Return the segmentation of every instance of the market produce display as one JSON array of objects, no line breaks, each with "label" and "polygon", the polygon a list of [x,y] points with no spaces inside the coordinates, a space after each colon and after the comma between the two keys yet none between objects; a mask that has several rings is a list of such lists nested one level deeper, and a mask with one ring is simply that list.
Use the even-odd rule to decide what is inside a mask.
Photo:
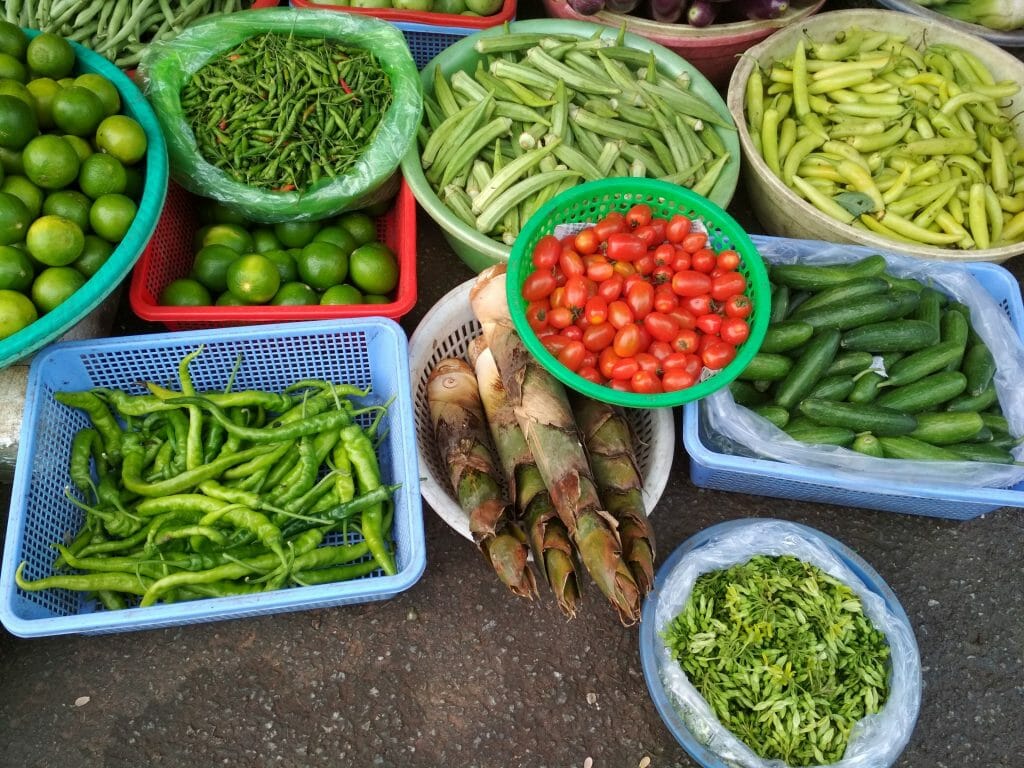
[{"label": "market produce display", "polygon": [[201,345],[180,360],[176,389],[149,381],[144,395],[105,387],[53,393],[57,401],[88,416],[89,424],[75,432],[70,452],[68,498],[85,512],[85,523],[69,542],[56,542],[55,574],[31,581],[20,566],[15,579],[22,590],[66,589],[93,593],[109,609],[209,597],[220,597],[359,578],[375,572],[397,573],[390,537],[392,486],[382,477],[375,451],[376,430],[386,406],[359,407],[354,399],[367,394],[353,386],[318,380],[300,380],[281,392],[254,390],[196,392],[188,366],[203,351]]},{"label": "market produce display", "polygon": [[583,15],[592,15],[604,9],[614,13],[631,14],[666,23],[682,23],[697,27],[704,27],[714,23],[726,23],[743,20],[764,20],[778,18],[789,9],[789,0],[574,0],[569,0],[568,4],[575,11]]},{"label": "market produce display", "polygon": [[1024,28],[1024,6],[1016,0],[913,0],[919,5],[956,20],[979,25],[996,30],[1009,31]]},{"label": "market produce display", "polygon": [[136,120],[122,112],[121,96],[112,81],[90,71],[76,75],[76,54],[66,39],[47,32],[29,39],[20,28],[0,20],[0,272],[0,303],[3,307],[0,338],[7,338],[62,304],[104,265],[135,221],[144,180],[142,170],[148,144],[144,129]]},{"label": "market produce display", "polygon": [[325,6],[340,7],[349,7],[357,9],[410,11],[420,13],[461,14],[484,17],[496,15],[504,7],[504,0],[306,0],[307,7]]},{"label": "market produce display", "polygon": [[552,197],[580,183],[612,176],[662,178],[709,196],[733,157],[722,138],[735,130],[732,122],[690,90],[689,75],[672,78],[662,73],[654,53],[627,47],[619,40],[603,39],[600,30],[590,39],[564,34],[516,32],[480,37],[473,47],[482,58],[475,70],[448,73],[433,67],[433,93],[424,96],[425,120],[419,131],[420,163],[430,187],[457,218],[476,231],[510,246],[527,219]]},{"label": "market produce display", "polygon": [[904,36],[857,27],[838,33],[834,39],[799,40],[791,54],[762,69],[755,66],[745,84],[744,113],[752,142],[771,172],[798,195],[835,220],[900,243],[913,243],[953,250],[984,250],[1024,241],[1024,200],[1015,183],[1024,168],[1013,119],[1000,102],[1018,93],[1020,83],[1010,80],[998,82],[969,49],[948,43],[922,44],[918,50]]},{"label": "market produce display", "polygon": [[890,276],[882,256],[870,256],[849,264],[821,265],[772,265],[772,322],[759,352],[730,389],[734,398],[802,442],[844,446],[869,455],[894,459],[975,461],[1009,464],[1016,461],[1010,450],[1019,443],[1002,414],[994,381],[997,366],[990,350],[972,328],[970,309],[915,280]]}]

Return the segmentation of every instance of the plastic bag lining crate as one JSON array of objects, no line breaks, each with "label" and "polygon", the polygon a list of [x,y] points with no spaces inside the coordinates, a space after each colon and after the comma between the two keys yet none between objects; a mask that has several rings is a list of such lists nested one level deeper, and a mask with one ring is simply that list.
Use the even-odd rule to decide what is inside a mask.
[{"label": "plastic bag lining crate", "polygon": [[[356,320],[323,321],[103,339],[55,344],[36,356],[30,369],[0,580],[0,620],[15,636],[30,637],[75,633],[92,634],[145,629],[365,602],[388,598],[411,587],[422,576],[426,560],[408,366],[408,342],[403,330],[390,319],[372,318]],[[394,496],[393,536],[398,574],[388,577],[380,571],[352,581],[303,587],[291,587],[271,592],[106,611],[82,593],[65,590],[21,591],[14,582],[14,573],[21,561],[26,561],[25,578],[34,580],[52,574],[53,542],[72,537],[82,525],[83,513],[64,497],[69,484],[68,457],[74,432],[88,423],[85,414],[56,402],[54,391],[116,386],[130,393],[146,392],[141,382],[149,380],[177,388],[177,362],[202,343],[204,350],[189,366],[198,390],[224,390],[239,357],[243,360],[234,379],[234,389],[256,388],[278,391],[302,378],[318,378],[372,389],[362,404],[382,404],[394,398],[381,422],[380,434],[385,435],[377,453],[386,482],[402,484]],[[341,534],[333,534],[325,543],[341,543]]]},{"label": "plastic bag lining crate", "polygon": [[378,239],[395,252],[399,271],[399,280],[391,302],[384,304],[277,306],[270,305],[181,307],[159,305],[159,293],[173,280],[187,275],[194,259],[193,237],[199,226],[194,214],[203,201],[172,181],[169,186],[165,206],[152,238],[132,272],[129,295],[132,309],[139,318],[163,323],[170,330],[211,328],[220,326],[376,316],[399,319],[415,305],[417,293],[416,266],[416,204],[410,188],[402,180],[392,208],[376,221]]},{"label": "plastic bag lining crate", "polygon": [[[899,482],[763,459],[724,453],[714,446],[702,419],[699,401],[685,404],[682,417],[683,443],[689,459],[691,481],[699,487],[749,494],[960,520],[969,520],[1004,507],[1024,507],[1024,481],[1010,488],[958,487],[951,486],[931,487],[908,480]],[[962,265],[994,299],[1007,315],[1018,336],[1024,339],[1024,307],[1018,282],[1010,272],[998,265],[982,262],[970,262]]]}]

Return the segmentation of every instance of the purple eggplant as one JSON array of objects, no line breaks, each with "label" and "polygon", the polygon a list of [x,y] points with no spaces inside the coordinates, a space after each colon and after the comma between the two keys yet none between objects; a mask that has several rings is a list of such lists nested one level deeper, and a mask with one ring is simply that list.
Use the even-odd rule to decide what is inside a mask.
[{"label": "purple eggplant", "polygon": [[686,22],[693,27],[704,27],[709,25],[714,22],[719,10],[719,4],[706,0],[693,0],[686,14]]},{"label": "purple eggplant", "polygon": [[774,19],[785,13],[789,7],[789,0],[737,0],[737,10],[747,18],[753,20],[765,20]]},{"label": "purple eggplant", "polygon": [[639,4],[639,0],[605,0],[605,9],[614,13],[627,14],[631,13]]},{"label": "purple eggplant", "polygon": [[684,12],[684,0],[650,0],[650,8],[651,16],[654,21],[666,23],[674,23],[678,21]]},{"label": "purple eggplant", "polygon": [[604,0],[567,0],[568,4],[572,10],[579,14],[589,16],[597,13],[605,8],[605,4]]}]

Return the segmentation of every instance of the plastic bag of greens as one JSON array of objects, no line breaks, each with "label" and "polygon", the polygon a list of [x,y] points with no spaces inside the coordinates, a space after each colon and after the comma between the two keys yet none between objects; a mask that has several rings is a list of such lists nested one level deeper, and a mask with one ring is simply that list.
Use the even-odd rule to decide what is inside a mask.
[{"label": "plastic bag of greens", "polygon": [[403,34],[394,26],[371,17],[333,12],[273,8],[210,17],[188,28],[172,40],[155,44],[145,53],[138,69],[139,79],[154,108],[167,140],[172,178],[188,190],[219,201],[249,219],[268,223],[319,219],[389,199],[397,191],[399,162],[415,139],[423,108],[421,80]]},{"label": "plastic bag of greens", "polygon": [[[907,480],[934,485],[950,484],[997,488],[1010,487],[1024,479],[1024,464],[1005,465],[978,461],[926,461],[878,458],[839,446],[811,445],[795,440],[766,419],[736,403],[728,389],[719,390],[701,402],[701,414],[717,447],[728,453],[757,456],[814,468],[824,468],[853,474],[865,479]],[[926,260],[884,252],[888,272],[895,277],[914,279],[938,290],[969,307],[972,327],[988,346],[996,362],[994,384],[1012,435],[1024,435],[1024,359],[1024,345],[997,299],[962,264]],[[757,236],[751,238],[767,263],[822,265],[856,261],[879,251],[859,246]],[[1011,451],[1019,463],[1024,459],[1024,445],[1018,445]],[[995,267],[980,265],[980,269]]]}]

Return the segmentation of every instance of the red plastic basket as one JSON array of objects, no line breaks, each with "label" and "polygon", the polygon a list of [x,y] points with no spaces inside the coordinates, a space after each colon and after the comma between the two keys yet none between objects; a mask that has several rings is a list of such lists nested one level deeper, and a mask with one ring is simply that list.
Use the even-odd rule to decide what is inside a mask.
[{"label": "red plastic basket", "polygon": [[165,206],[151,240],[133,270],[129,294],[132,310],[142,319],[163,323],[170,331],[228,326],[376,316],[398,319],[414,307],[417,296],[416,265],[416,216],[415,199],[403,179],[392,209],[377,219],[378,239],[394,251],[398,260],[399,279],[392,302],[382,304],[284,306],[269,305],[180,307],[159,305],[158,296],[171,281],[187,275],[194,261],[193,237],[199,226],[195,213],[202,200],[171,181],[169,186]]},{"label": "red plastic basket", "polygon": [[517,0],[504,0],[502,7],[497,13],[489,16],[474,16],[444,13],[375,8],[364,8],[336,5],[326,5],[305,0],[290,0],[290,6],[298,8],[328,10],[369,15],[391,22],[406,22],[438,26],[478,29],[490,28],[515,19]]}]

